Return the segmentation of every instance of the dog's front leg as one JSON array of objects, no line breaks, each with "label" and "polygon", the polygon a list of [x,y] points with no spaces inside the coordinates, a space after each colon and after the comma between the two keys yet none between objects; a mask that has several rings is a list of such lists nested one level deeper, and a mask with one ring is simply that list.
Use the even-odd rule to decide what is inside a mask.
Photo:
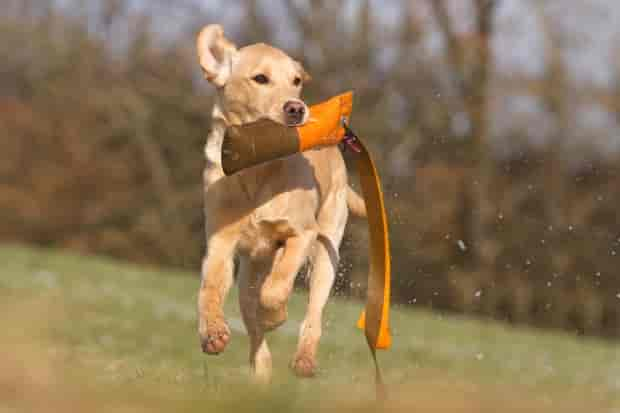
[{"label": "dog's front leg", "polygon": [[224,350],[230,339],[230,330],[224,318],[223,306],[225,298],[233,282],[234,256],[236,245],[236,238],[224,234],[214,234],[207,240],[207,252],[202,265],[202,277],[198,300],[199,334],[203,351],[208,354],[218,354]]},{"label": "dog's front leg", "polygon": [[282,250],[276,255],[271,271],[265,279],[261,289],[260,298],[261,310],[261,321],[263,325],[267,330],[271,330],[286,320],[287,314],[286,306],[293,287],[295,278],[301,267],[309,255],[311,247],[317,236],[317,230],[305,230],[300,234],[287,239]]}]

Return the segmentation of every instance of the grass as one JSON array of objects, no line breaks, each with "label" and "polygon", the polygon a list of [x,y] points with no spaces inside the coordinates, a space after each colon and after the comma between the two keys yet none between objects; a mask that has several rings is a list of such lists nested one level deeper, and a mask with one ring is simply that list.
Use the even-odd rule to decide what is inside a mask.
[{"label": "grass", "polygon": [[247,375],[247,341],[242,328],[234,291],[229,298],[227,314],[234,333],[227,352],[215,358],[201,354],[196,332],[195,305],[198,282],[196,274],[140,268],[108,259],[14,246],[0,248],[0,330],[5,338],[0,346],[0,398],[0,412],[13,411],[58,411],[80,406],[90,411],[318,411],[374,411],[380,408],[389,411],[452,411],[465,412],[530,411],[620,412],[620,351],[617,343],[593,339],[581,339],[562,333],[508,327],[494,322],[442,316],[408,308],[393,308],[394,348],[379,355],[391,395],[390,402],[383,406],[374,405],[373,369],[362,333],[354,328],[362,303],[335,297],[326,308],[324,335],[319,357],[321,372],[315,380],[296,379],[286,367],[295,348],[297,328],[304,312],[305,296],[302,292],[292,297],[289,322],[268,338],[274,358],[274,382],[268,389],[252,385]]}]

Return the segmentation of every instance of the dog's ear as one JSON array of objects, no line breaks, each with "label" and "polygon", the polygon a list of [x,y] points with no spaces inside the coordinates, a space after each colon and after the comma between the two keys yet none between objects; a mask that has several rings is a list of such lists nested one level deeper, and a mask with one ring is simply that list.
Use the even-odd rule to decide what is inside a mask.
[{"label": "dog's ear", "polygon": [[312,79],[311,75],[307,73],[303,66],[300,62],[296,61],[298,68],[299,66],[299,70],[302,80],[302,82],[305,84],[311,81]]},{"label": "dog's ear", "polygon": [[232,70],[232,65],[237,52],[236,46],[227,39],[224,35],[221,25],[208,25],[202,29],[197,38],[197,50],[200,64],[206,79],[218,87],[224,86],[231,74]]}]

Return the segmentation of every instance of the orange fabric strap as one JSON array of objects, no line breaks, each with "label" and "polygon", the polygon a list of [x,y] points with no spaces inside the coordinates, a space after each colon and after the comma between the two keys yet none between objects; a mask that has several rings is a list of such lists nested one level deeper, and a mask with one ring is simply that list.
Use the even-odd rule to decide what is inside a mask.
[{"label": "orange fabric strap", "polygon": [[389,321],[391,270],[390,250],[387,217],[379,177],[374,163],[365,145],[359,139],[357,142],[362,151],[357,154],[357,167],[359,174],[360,183],[366,205],[370,242],[369,248],[370,258],[370,267],[368,278],[366,307],[358,322],[358,327],[363,328],[374,361],[376,373],[377,398],[384,400],[388,397],[377,359],[376,350],[390,348],[392,340],[389,329]]},{"label": "orange fabric strap", "polygon": [[390,290],[391,282],[391,262],[388,223],[380,181],[376,167],[365,145],[358,139],[358,143],[362,150],[358,155],[357,163],[361,187],[366,205],[368,224],[370,236],[370,267],[368,279],[366,309],[361,315],[357,325],[360,329],[364,329],[370,344],[377,349],[389,349],[392,341],[389,329]]}]

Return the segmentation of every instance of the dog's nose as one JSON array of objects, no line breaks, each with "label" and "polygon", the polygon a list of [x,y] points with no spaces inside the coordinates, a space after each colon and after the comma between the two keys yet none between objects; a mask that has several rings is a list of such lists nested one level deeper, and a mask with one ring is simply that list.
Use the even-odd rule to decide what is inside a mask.
[{"label": "dog's nose", "polygon": [[296,101],[289,101],[284,104],[283,110],[285,115],[286,123],[289,125],[296,125],[302,122],[306,110],[305,106],[302,102]]}]

